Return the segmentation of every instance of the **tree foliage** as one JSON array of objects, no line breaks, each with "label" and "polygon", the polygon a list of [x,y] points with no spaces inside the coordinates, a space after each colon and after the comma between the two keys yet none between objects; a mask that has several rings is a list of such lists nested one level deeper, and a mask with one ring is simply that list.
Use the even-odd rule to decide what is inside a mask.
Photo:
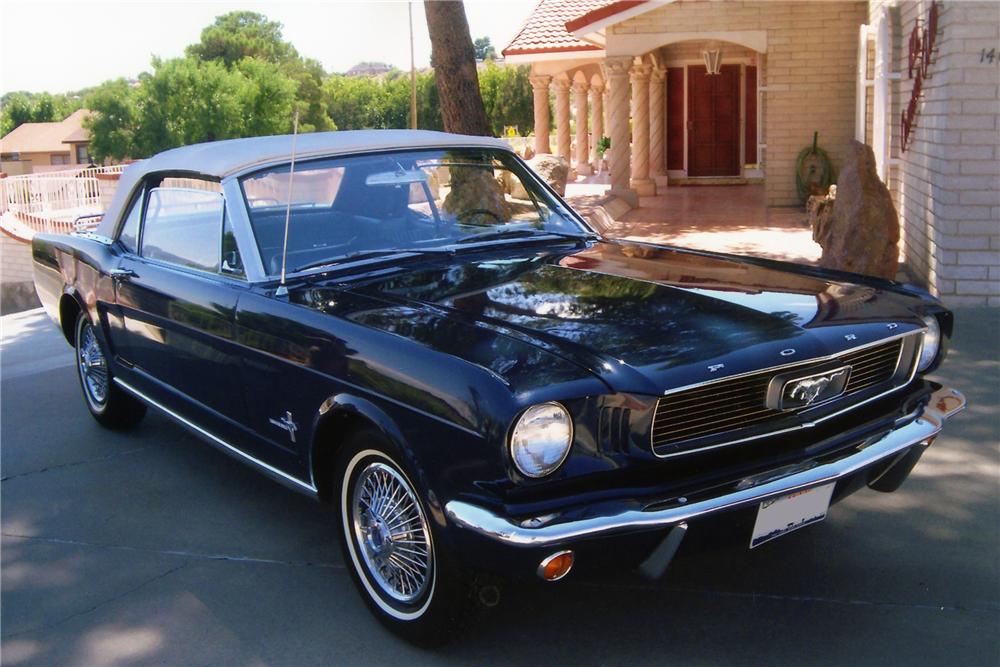
[{"label": "tree foliage", "polygon": [[121,80],[104,84],[87,99],[87,106],[96,113],[85,122],[92,135],[90,149],[96,160],[142,157],[176,146],[223,139],[284,133],[290,131],[296,83],[281,73],[276,65],[258,59],[246,58],[227,68],[219,61],[204,62],[189,57],[153,62],[153,72],[141,75],[138,87],[133,88]]},{"label": "tree foliage", "polygon": [[300,114],[299,128],[301,132],[324,131],[337,129],[329,117],[321,87],[326,74],[318,60],[302,58],[292,44],[283,39],[281,23],[269,20],[259,13],[246,11],[234,11],[217,17],[213,23],[202,31],[200,41],[185,50],[188,56],[204,62],[218,62],[230,69],[249,59],[257,60],[277,65],[282,74],[296,83],[296,108]]},{"label": "tree foliage", "polygon": [[300,58],[292,45],[282,38],[282,23],[271,21],[261,14],[248,11],[234,11],[217,17],[211,25],[203,29],[199,42],[186,48],[187,55],[202,61],[220,61],[228,68],[247,58],[255,58],[274,63],[283,63]]},{"label": "tree foliage", "polygon": [[[409,127],[410,99],[410,86],[409,77],[397,69],[384,76],[378,77],[331,75],[324,85],[324,93],[331,116],[339,129],[384,129]],[[422,129],[441,130],[442,126],[433,71],[418,72],[416,78],[418,127]]]},{"label": "tree foliage", "polygon": [[[202,31],[199,42],[188,46],[185,57],[166,60],[153,59],[151,71],[141,75],[137,84],[120,79],[106,82],[88,94],[85,105],[95,112],[85,123],[91,132],[90,154],[97,160],[141,158],[175,146],[213,140],[290,132],[294,110],[300,113],[300,132],[348,129],[409,127],[410,77],[396,69],[379,76],[327,75],[318,61],[301,57],[297,50],[282,37],[282,25],[254,12],[236,11],[220,16]],[[509,124],[525,131],[533,122],[532,99],[528,67],[509,67],[486,61],[479,73],[479,88],[487,114],[488,131],[499,136]],[[12,126],[26,121],[61,119],[41,115],[65,116],[81,104],[61,96],[4,95],[1,121]],[[417,73],[418,128],[443,130],[440,95],[434,70]]]},{"label": "tree foliage", "polygon": [[485,36],[474,40],[473,45],[476,57],[478,61],[495,60],[496,58],[496,51],[489,37]]},{"label": "tree foliage", "polygon": [[120,159],[137,154],[134,150],[136,130],[139,126],[139,112],[138,96],[125,78],[106,82],[95,89],[87,99],[88,108],[96,112],[83,122],[90,132],[90,143],[88,149],[92,159],[98,162],[103,162],[110,157]]},{"label": "tree foliage", "polygon": [[27,122],[50,122],[63,120],[75,111],[82,107],[82,97],[78,94],[62,94],[54,95],[47,93],[12,92],[4,95],[0,101],[0,136],[4,136],[20,125]]},{"label": "tree foliage", "polygon": [[478,73],[480,89],[488,121],[494,136],[502,136],[505,126],[517,126],[519,132],[524,133],[533,126],[534,119],[533,110],[533,94],[529,78],[531,66],[510,67],[498,65],[494,62],[488,60]]}]

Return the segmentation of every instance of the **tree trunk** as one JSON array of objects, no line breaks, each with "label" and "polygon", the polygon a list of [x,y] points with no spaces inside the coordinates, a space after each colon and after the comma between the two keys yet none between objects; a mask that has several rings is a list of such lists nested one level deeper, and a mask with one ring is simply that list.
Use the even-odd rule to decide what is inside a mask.
[{"label": "tree trunk", "polygon": [[460,134],[491,136],[479,87],[474,50],[463,2],[454,0],[425,0],[424,6],[432,48],[432,63],[439,95],[441,115],[445,131]]}]

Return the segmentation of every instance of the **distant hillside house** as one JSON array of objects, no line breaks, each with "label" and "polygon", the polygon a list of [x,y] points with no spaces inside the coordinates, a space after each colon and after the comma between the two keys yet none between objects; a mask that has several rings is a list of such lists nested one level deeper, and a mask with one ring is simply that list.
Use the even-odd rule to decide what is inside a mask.
[{"label": "distant hillside house", "polygon": [[89,134],[82,124],[84,119],[92,112],[82,108],[60,122],[24,123],[0,139],[0,170],[10,174],[19,174],[62,169],[75,165],[87,165],[92,161],[88,152]]},{"label": "distant hillside house", "polygon": [[344,74],[347,76],[379,76],[394,69],[388,64],[379,62],[363,62],[355,65]]}]

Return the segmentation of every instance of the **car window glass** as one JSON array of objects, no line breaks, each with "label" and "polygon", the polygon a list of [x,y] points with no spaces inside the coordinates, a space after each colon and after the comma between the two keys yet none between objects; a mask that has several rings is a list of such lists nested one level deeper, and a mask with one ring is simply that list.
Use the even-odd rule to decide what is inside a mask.
[{"label": "car window glass", "polygon": [[228,275],[239,277],[245,277],[245,273],[241,257],[230,220],[228,215],[224,216],[223,226],[221,256],[221,272]]},{"label": "car window glass", "polygon": [[123,247],[128,251],[133,253],[137,252],[138,244],[139,226],[142,208],[142,193],[140,192],[133,201],[128,216],[123,224],[118,238]]},{"label": "car window glass", "polygon": [[303,168],[297,166],[291,185],[291,199],[289,195],[289,178],[287,172],[267,172],[251,176],[243,181],[245,195],[250,208],[284,207],[291,201],[292,205],[300,206],[305,205],[320,207],[329,207],[335,199],[341,183],[344,172],[344,167],[336,167],[319,169]]},{"label": "car window glass", "polygon": [[192,268],[214,272],[220,269],[222,224],[224,208],[222,195],[201,190],[166,188],[155,188],[148,194],[140,254],[144,257]]},{"label": "car window glass", "polygon": [[288,215],[287,257],[284,263],[291,272],[371,253],[430,250],[488,237],[509,238],[551,232],[578,236],[587,233],[507,150],[462,148],[401,151],[315,160],[296,165],[289,191],[290,164],[266,168],[241,180],[254,237],[268,275],[279,275],[283,263],[286,211]]}]

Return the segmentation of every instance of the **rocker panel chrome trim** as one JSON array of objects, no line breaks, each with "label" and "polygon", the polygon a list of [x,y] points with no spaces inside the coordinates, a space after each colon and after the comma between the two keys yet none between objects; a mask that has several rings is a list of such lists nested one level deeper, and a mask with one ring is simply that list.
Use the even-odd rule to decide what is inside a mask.
[{"label": "rocker panel chrome trim", "polygon": [[888,460],[910,447],[921,445],[938,434],[946,420],[965,408],[966,400],[960,392],[942,387],[930,396],[927,406],[906,423],[891,431],[880,439],[841,459],[791,474],[762,484],[701,501],[652,511],[625,510],[613,515],[597,516],[558,523],[552,521],[535,528],[527,528],[531,520],[515,522],[484,508],[459,500],[449,501],[445,507],[446,516],[458,526],[513,547],[550,547],[576,540],[628,531],[660,529],[703,516],[756,504],[770,498],[836,481],[872,465]]},{"label": "rocker panel chrome trim", "polygon": [[198,425],[156,401],[116,376],[113,381],[122,388],[149,405],[155,408],[174,420],[198,434],[214,446],[248,464],[255,465],[278,482],[290,487],[297,491],[304,492],[313,496],[318,496],[318,491],[316,487],[282,471],[252,456],[232,445]]}]

